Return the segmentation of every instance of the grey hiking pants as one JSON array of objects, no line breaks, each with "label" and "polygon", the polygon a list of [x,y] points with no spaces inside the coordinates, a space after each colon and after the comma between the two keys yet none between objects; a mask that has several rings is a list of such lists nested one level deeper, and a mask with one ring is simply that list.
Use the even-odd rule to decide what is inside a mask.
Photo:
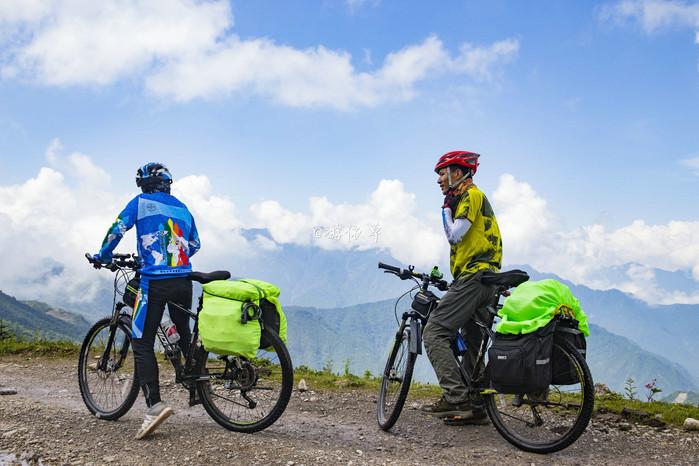
[{"label": "grey hiking pants", "polygon": [[479,328],[471,319],[475,316],[485,321],[487,315],[486,307],[494,297],[495,287],[483,285],[480,280],[483,270],[473,274],[457,279],[441,299],[439,304],[432,312],[423,333],[423,339],[429,359],[434,369],[447,401],[451,403],[461,403],[469,400],[469,396],[467,388],[462,381],[457,364],[453,356],[452,346],[457,332],[460,328],[465,338],[468,350],[464,357],[464,367],[468,374],[472,373],[482,338]]}]

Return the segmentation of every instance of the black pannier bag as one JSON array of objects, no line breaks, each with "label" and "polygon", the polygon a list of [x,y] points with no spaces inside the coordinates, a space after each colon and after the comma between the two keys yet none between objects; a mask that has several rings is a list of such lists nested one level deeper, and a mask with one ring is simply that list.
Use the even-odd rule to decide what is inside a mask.
[{"label": "black pannier bag", "polygon": [[[280,334],[281,319],[278,311],[275,305],[265,298],[260,301],[260,306],[262,313],[262,321],[265,328],[271,330],[278,335]],[[271,343],[263,331],[260,341],[260,348],[267,348],[271,346]]]},{"label": "black pannier bag", "polygon": [[552,354],[555,324],[553,322],[529,334],[497,334],[488,352],[488,368],[492,388],[501,393],[523,394],[541,391],[545,389],[550,385],[552,378]]},{"label": "black pannier bag", "polygon": [[[556,329],[554,335],[554,342],[568,341],[579,351],[584,358],[586,358],[586,340],[584,334],[578,329],[579,323],[576,319],[569,317],[556,319]],[[580,383],[575,366],[571,360],[564,353],[554,346],[552,357],[552,384],[557,385],[570,385]]]},{"label": "black pannier bag", "polygon": [[129,307],[133,308],[135,304],[137,294],[140,287],[140,275],[136,274],[132,279],[127,282],[122,298],[122,301]]}]

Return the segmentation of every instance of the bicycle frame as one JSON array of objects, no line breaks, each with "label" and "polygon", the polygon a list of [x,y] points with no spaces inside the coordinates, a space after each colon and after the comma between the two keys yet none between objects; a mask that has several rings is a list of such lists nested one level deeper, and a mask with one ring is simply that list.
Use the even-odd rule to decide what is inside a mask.
[{"label": "bicycle frame", "polygon": [[196,344],[198,337],[198,315],[202,307],[202,298],[200,295],[197,310],[196,312],[168,300],[167,304],[169,309],[176,308],[187,315],[194,320],[194,327],[190,341],[188,354],[185,355],[184,366],[180,360],[178,350],[180,350],[168,341],[161,326],[158,327],[156,334],[165,351],[165,354],[173,365],[176,372],[176,383],[181,383],[191,381],[206,380],[210,379],[210,375],[206,374],[193,374],[197,347]]},{"label": "bicycle frame", "polygon": [[[487,313],[487,318],[485,322],[474,317],[473,320],[480,329],[482,337],[474,367],[474,373],[469,375],[458,359],[458,355],[454,351],[454,358],[459,362],[458,366],[461,377],[466,386],[481,393],[489,389],[487,384],[480,386],[485,381],[481,380],[485,374],[485,358],[489,341],[494,337],[492,326],[498,310],[503,307],[499,302],[504,290],[497,290],[492,302],[485,309]],[[414,310],[407,311],[403,313],[401,322],[395,340],[400,340],[407,326],[409,330],[409,343],[408,348],[410,353],[422,354],[422,329],[426,324],[432,312],[438,303],[434,302],[425,316]],[[429,283],[424,281],[420,288],[423,292],[427,290]]]},{"label": "bicycle frame", "polygon": [[[156,331],[156,335],[162,346],[168,359],[172,363],[176,373],[176,382],[180,383],[188,381],[207,380],[211,377],[207,374],[191,374],[194,364],[196,345],[198,334],[198,314],[202,307],[202,297],[200,296],[196,312],[172,302],[167,302],[168,308],[176,308],[193,319],[195,323],[188,353],[185,357],[184,367],[180,361],[178,352],[174,345],[170,344],[165,335],[160,324]],[[107,365],[110,360],[110,351],[114,344],[115,328],[121,323],[130,329],[132,322],[132,315],[122,311],[129,307],[123,302],[118,300],[119,281],[128,282],[138,271],[124,268],[118,268],[114,280],[113,309],[108,340],[102,357],[98,363],[98,367],[102,370],[108,370]],[[120,358],[114,365],[114,369],[118,369],[128,354],[129,346],[129,340],[125,339],[122,347],[119,351]]]}]

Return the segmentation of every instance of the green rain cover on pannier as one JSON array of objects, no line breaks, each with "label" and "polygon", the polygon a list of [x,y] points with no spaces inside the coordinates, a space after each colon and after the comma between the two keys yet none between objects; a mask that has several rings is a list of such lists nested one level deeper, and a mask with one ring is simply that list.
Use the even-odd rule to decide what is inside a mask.
[{"label": "green rain cover on pannier", "polygon": [[503,334],[527,334],[545,326],[559,313],[570,313],[579,323],[579,329],[585,336],[589,336],[589,331],[586,314],[582,310],[578,301],[566,285],[551,278],[539,281],[528,281],[521,284],[514,289],[511,295],[504,300],[503,308],[499,311],[499,315],[502,319],[496,328],[497,332]]},{"label": "green rain cover on pannier", "polygon": [[260,344],[261,330],[258,320],[248,320],[246,324],[242,322],[242,310],[245,302],[250,302],[259,307],[261,299],[266,299],[274,304],[280,316],[280,335],[286,343],[286,320],[278,300],[279,290],[276,286],[266,282],[250,279],[243,280],[218,280],[203,285],[203,306],[199,316],[198,326],[201,339],[204,347],[207,351],[221,355],[238,355],[250,358],[255,357]]}]

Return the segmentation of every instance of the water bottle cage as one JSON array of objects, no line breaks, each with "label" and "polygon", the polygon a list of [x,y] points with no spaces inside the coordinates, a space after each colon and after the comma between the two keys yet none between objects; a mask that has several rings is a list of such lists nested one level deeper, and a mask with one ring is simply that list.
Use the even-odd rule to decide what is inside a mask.
[{"label": "water bottle cage", "polygon": [[255,304],[251,302],[245,302],[242,307],[241,316],[241,323],[246,325],[248,321],[253,320],[260,320],[262,313],[260,307]]}]

